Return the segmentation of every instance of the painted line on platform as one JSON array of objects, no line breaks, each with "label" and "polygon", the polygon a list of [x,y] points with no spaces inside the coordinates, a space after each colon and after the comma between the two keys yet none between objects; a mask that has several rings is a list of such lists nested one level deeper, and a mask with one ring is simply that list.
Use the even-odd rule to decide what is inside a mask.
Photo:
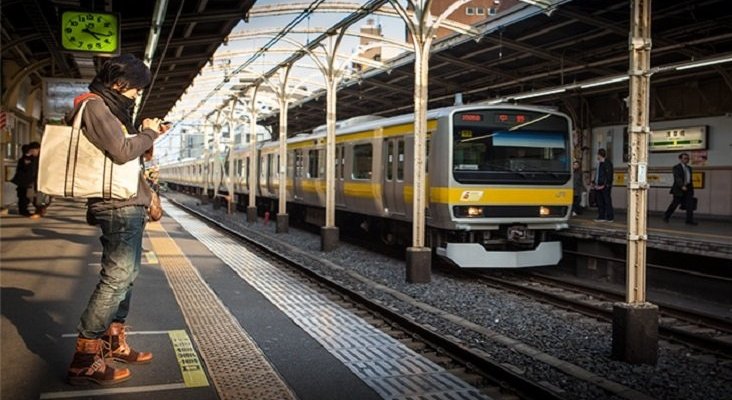
[{"label": "painted line on platform", "polygon": [[91,396],[99,396],[120,395],[134,393],[141,393],[161,391],[172,390],[187,389],[188,387],[183,383],[176,383],[172,384],[167,384],[143,386],[103,389],[81,390],[71,391],[51,392],[41,393],[40,400],[49,399],[78,398],[87,398]]}]

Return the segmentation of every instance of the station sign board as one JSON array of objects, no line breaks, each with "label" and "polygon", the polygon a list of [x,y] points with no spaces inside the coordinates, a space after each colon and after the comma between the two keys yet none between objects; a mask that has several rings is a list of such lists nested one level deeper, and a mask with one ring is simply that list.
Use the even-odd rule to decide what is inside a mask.
[{"label": "station sign board", "polygon": [[61,121],[66,113],[73,109],[73,99],[77,96],[88,91],[89,79],[55,78],[43,78],[43,114],[46,121],[53,122]]},{"label": "station sign board", "polygon": [[708,148],[707,126],[696,126],[694,127],[675,128],[658,130],[652,130],[650,134],[649,152],[667,152],[691,150],[704,150]]}]

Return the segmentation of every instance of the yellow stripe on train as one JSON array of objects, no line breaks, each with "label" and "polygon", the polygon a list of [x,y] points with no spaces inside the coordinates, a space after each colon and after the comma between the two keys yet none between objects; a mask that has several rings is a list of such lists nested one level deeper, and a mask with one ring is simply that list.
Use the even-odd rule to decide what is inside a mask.
[{"label": "yellow stripe on train", "polygon": [[[441,204],[457,204],[504,205],[508,204],[523,205],[568,205],[572,204],[573,190],[568,188],[482,188],[476,189],[435,187],[430,189],[430,202]],[[349,197],[373,199],[382,197],[382,184],[345,182],[344,187],[344,194]],[[325,192],[325,181],[303,181],[302,189],[307,192]],[[406,203],[411,203],[413,199],[413,186],[405,186],[403,190],[403,198]]]}]

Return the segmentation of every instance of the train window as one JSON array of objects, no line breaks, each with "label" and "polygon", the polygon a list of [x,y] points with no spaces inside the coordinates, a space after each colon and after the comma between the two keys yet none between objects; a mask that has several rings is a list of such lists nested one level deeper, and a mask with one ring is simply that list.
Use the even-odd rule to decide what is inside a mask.
[{"label": "train window", "polygon": [[341,146],[336,149],[337,151],[336,163],[337,167],[336,171],[337,175],[337,178],[342,180],[344,178],[345,156],[345,146]]},{"label": "train window", "polygon": [[262,157],[262,164],[260,172],[262,176],[262,178],[265,178],[270,176],[270,165],[272,165],[272,154],[267,154],[267,157]]},{"label": "train window", "polygon": [[405,148],[405,144],[404,140],[399,140],[397,148],[397,180],[402,181],[404,180],[404,168]]},{"label": "train window", "polygon": [[295,177],[303,177],[303,163],[304,163],[302,150],[295,150],[295,174],[294,172]]},{"label": "train window", "polygon": [[353,146],[353,168],[352,175],[353,179],[371,179],[372,173],[372,168],[373,148],[372,144],[363,144]]},{"label": "train window", "polygon": [[389,182],[393,179],[394,151],[394,145],[392,141],[388,141],[387,152],[387,158],[386,177]]},{"label": "train window", "polygon": [[336,147],[335,150],[334,162],[335,170],[335,178],[337,179],[339,178],[340,170],[340,147]]},{"label": "train window", "polygon": [[319,178],[319,156],[320,150],[309,150],[308,155],[308,178]]},{"label": "train window", "polygon": [[[569,127],[567,119],[562,116],[528,110],[518,112],[514,110],[495,111],[466,114],[456,114],[453,121],[453,136],[452,163],[453,175],[458,182],[466,183],[489,182],[522,182],[529,179],[546,184],[563,183],[570,179],[570,170],[567,150],[570,144]],[[465,119],[474,114],[481,116],[480,120]]]},{"label": "train window", "polygon": [[244,178],[243,180],[244,184],[248,186],[250,171],[250,157],[246,157],[245,168],[245,173]]}]

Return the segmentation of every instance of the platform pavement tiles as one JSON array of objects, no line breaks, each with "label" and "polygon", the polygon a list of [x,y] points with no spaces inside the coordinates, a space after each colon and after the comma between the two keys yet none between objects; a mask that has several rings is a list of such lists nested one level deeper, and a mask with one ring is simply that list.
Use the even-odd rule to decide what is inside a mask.
[{"label": "platform pavement tiles", "polygon": [[[488,399],[478,390],[369,324],[361,318],[333,302],[257,256],[229,237],[221,234],[177,208],[170,205],[165,211],[248,283],[254,287],[334,356],[342,362],[358,377],[385,399],[427,398],[434,399]],[[323,314],[324,308],[328,309],[329,313]]]},{"label": "platform pavement tiles", "polygon": [[246,398],[287,400],[297,398],[281,377],[271,366],[260,349],[205,282],[198,272],[159,222],[148,224],[147,232],[161,267],[167,278],[194,340],[205,363],[214,386],[221,399],[237,400]]}]

